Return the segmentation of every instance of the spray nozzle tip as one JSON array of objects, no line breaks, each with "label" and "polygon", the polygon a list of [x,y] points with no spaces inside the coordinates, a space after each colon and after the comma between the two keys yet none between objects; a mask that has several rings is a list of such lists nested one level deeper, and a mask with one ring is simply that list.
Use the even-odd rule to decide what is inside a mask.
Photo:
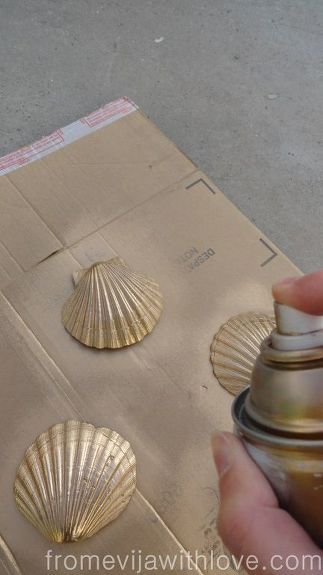
[{"label": "spray nozzle tip", "polygon": [[274,302],[274,307],[278,333],[286,335],[300,335],[322,330],[323,330],[323,316],[311,315],[291,307]]}]

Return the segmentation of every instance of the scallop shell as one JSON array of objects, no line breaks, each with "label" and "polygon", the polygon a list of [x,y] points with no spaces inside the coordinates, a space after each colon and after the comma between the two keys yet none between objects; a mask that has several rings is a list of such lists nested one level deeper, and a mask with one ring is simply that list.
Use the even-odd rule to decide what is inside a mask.
[{"label": "scallop shell", "polygon": [[213,365],[214,373],[220,384],[232,394],[236,395],[250,384],[251,375],[255,361],[259,353],[261,343],[272,331],[276,326],[274,317],[267,315],[253,312],[249,312],[232,317],[223,325],[214,337],[211,347],[211,354],[210,358]]},{"label": "scallop shell", "polygon": [[90,537],[119,516],[129,502],[136,485],[136,459],[129,443],[116,432],[106,428],[97,428],[85,422],[69,421],[54,426],[39,436],[27,451],[17,473],[14,489],[17,506],[24,516],[48,539],[58,543],[79,541]]},{"label": "scallop shell", "polygon": [[81,272],[74,275],[76,286],[74,293],[63,307],[62,320],[67,331],[75,338],[87,346],[98,348],[119,348],[133,344],[140,341],[153,330],[160,317],[162,310],[162,296],[158,284],[151,279],[134,272],[119,258],[114,258],[106,262],[98,262],[83,273]]}]

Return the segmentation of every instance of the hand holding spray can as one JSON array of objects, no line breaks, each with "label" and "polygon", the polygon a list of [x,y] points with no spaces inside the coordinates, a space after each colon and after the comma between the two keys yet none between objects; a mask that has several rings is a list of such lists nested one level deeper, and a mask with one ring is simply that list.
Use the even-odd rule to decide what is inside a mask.
[{"label": "hand holding spray can", "polygon": [[250,388],[242,392],[236,399],[233,406],[233,415],[236,433],[242,440],[249,454],[261,469],[271,484],[281,504],[309,533],[318,544],[323,545],[323,316],[313,316],[287,306],[275,303],[275,309],[277,328],[263,343],[253,371]]}]

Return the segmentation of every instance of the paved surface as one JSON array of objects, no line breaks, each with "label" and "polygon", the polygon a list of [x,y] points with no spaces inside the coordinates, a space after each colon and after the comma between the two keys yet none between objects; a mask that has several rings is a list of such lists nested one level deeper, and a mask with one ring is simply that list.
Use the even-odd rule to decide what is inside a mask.
[{"label": "paved surface", "polygon": [[169,137],[211,176],[220,188],[305,272],[323,266],[323,0],[5,0],[0,0],[0,155],[28,143],[122,95],[127,95],[138,103]]}]

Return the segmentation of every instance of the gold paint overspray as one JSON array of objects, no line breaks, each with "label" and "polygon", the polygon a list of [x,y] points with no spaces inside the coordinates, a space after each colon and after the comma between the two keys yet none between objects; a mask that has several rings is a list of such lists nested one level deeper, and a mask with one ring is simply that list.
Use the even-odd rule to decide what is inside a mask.
[{"label": "gold paint overspray", "polygon": [[263,341],[252,375],[250,388],[243,391],[235,400],[233,407],[233,415],[236,433],[243,441],[249,454],[261,469],[271,484],[281,504],[308,532],[316,543],[323,546],[323,335],[323,317],[309,315],[280,304],[275,304],[277,327],[268,338]]}]

